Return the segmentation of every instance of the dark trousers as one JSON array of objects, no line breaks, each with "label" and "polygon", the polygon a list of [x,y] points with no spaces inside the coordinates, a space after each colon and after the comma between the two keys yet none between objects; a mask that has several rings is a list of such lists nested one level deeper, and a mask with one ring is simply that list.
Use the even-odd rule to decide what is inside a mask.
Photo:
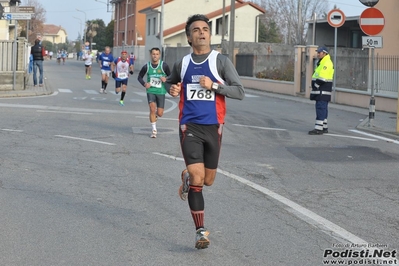
[{"label": "dark trousers", "polygon": [[328,101],[316,101],[315,107],[316,109],[316,118],[315,129],[320,130],[327,129],[328,127],[327,123],[328,111]]}]

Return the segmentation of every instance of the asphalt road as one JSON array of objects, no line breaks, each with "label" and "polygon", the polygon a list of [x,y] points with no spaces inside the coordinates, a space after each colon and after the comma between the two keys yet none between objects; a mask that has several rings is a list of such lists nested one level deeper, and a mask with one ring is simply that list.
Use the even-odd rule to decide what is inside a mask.
[{"label": "asphalt road", "polygon": [[[158,138],[151,139],[145,90],[137,82],[138,65],[130,80],[124,108],[118,105],[119,97],[113,93],[114,81],[110,82],[107,95],[98,93],[101,84],[99,69],[94,64],[92,80],[85,80],[83,63],[72,60],[58,66],[54,60],[44,62],[46,85],[52,88],[54,95],[41,97],[0,99],[0,168],[0,257],[1,265],[274,265],[327,265],[326,259],[343,259],[345,263],[375,258],[369,255],[376,249],[391,252],[398,249],[399,226],[398,145],[352,131],[367,115],[367,110],[339,107],[330,108],[329,117],[330,133],[322,136],[310,136],[306,133],[313,128],[315,114],[313,102],[248,90],[244,101],[227,100],[228,110],[218,173],[214,186],[204,188],[206,210],[205,224],[210,233],[211,244],[207,250],[195,250],[194,245],[194,225],[186,202],[181,201],[177,194],[180,183],[180,172],[184,168],[178,140],[177,99],[167,97],[164,117],[158,120]],[[366,257],[340,255],[347,250],[368,252]],[[392,266],[397,255],[390,252],[384,261],[392,260]]]}]

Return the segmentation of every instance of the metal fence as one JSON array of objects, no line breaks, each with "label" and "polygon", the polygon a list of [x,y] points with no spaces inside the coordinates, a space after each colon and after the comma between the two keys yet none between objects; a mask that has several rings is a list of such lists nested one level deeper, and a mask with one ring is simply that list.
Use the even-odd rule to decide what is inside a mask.
[{"label": "metal fence", "polygon": [[374,79],[375,83],[374,87],[377,93],[394,93],[397,95],[398,91],[399,81],[399,56],[383,56],[377,54],[375,60],[375,64]]}]

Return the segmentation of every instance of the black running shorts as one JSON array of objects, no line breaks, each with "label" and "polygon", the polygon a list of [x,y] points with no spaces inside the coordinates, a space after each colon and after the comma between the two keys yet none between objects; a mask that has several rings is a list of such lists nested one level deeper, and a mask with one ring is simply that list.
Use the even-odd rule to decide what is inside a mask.
[{"label": "black running shorts", "polygon": [[186,165],[197,163],[204,163],[205,168],[212,169],[216,169],[218,165],[219,158],[222,138],[223,124],[209,125],[201,125],[189,123],[187,124],[180,125],[179,135],[180,137],[181,147],[183,155]]},{"label": "black running shorts", "polygon": [[128,83],[128,79],[124,79],[122,80],[115,80],[115,87],[118,88],[119,88],[123,85],[127,85]]},{"label": "black running shorts", "polygon": [[147,93],[147,96],[148,104],[152,103],[150,102],[155,102],[158,108],[164,108],[165,102],[165,95],[161,94],[157,94]]}]

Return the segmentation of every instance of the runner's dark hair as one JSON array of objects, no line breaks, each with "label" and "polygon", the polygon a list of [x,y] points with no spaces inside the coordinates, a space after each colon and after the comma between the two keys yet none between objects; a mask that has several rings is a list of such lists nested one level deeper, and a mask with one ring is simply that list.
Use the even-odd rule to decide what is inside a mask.
[{"label": "runner's dark hair", "polygon": [[[198,21],[202,21],[206,22],[210,30],[211,28],[208,17],[202,14],[197,14],[190,16],[187,20],[185,29],[186,35],[186,36],[190,36],[190,27],[193,22]],[[188,41],[188,42],[190,46],[192,45],[191,42]]]}]

